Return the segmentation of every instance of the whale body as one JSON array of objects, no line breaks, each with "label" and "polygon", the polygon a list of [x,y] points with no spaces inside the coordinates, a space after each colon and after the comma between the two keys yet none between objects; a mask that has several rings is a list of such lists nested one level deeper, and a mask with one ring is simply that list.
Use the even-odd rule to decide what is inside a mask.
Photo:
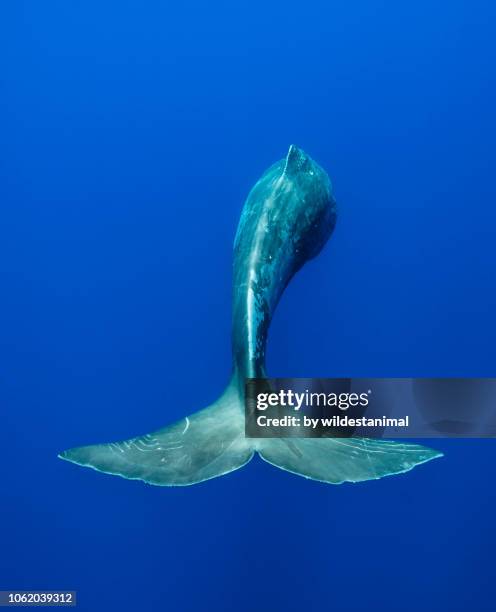
[{"label": "whale body", "polygon": [[60,458],[107,473],[162,486],[189,485],[226,474],[243,466],[257,453],[267,462],[295,474],[327,483],[359,482],[405,472],[418,465],[440,456],[439,452],[419,445],[361,438],[291,438],[290,442],[283,438],[257,439],[244,437],[244,398],[246,378],[264,378],[266,342],[270,321],[282,293],[293,275],[310,259],[318,254],[332,233],[336,220],[336,206],[330,181],[325,171],[298,147],[292,145],[286,157],[269,168],[251,190],[243,209],[234,244],[232,338],[233,367],[230,382],[218,400],[206,408],[158,431],[123,441],[79,447],[62,452]]}]

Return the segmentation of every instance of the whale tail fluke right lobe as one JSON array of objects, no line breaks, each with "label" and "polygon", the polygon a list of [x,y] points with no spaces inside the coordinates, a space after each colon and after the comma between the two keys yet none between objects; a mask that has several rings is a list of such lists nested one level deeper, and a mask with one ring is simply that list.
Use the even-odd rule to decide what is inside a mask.
[{"label": "whale tail fluke right lobe", "polygon": [[331,484],[353,483],[380,478],[409,471],[416,466],[442,456],[440,452],[420,445],[375,439],[355,438],[293,438],[289,440],[273,438],[264,440],[260,446],[259,453],[265,461],[286,471],[311,479]]}]

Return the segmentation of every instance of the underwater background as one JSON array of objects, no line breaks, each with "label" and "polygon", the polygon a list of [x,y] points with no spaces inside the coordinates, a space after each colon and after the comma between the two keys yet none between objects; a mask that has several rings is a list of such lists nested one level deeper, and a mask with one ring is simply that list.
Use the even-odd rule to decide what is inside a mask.
[{"label": "underwater background", "polygon": [[57,460],[58,451],[83,444],[124,439],[162,427],[203,407],[216,398],[229,378],[232,244],[244,197],[263,171],[296,142],[330,173],[338,206],[338,225],[327,247],[295,277],[282,298],[269,335],[268,370],[272,376],[495,376],[496,340],[496,153],[496,75],[495,2],[486,1],[290,1],[21,1],[3,2],[0,11],[0,589],[77,590],[80,610],[240,610],[494,610],[495,440],[429,440],[447,456],[402,475],[356,485],[329,486],[274,469],[257,458],[236,473],[188,488],[160,488],[97,473]]}]

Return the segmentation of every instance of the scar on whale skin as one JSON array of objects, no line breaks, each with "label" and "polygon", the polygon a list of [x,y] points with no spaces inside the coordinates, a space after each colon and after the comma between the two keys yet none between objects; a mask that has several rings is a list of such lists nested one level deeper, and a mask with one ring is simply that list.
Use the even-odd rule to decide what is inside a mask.
[{"label": "scar on whale skin", "polygon": [[443,455],[438,451],[418,445],[360,438],[340,439],[335,438],[247,439],[244,434],[244,380],[266,377],[265,358],[268,329],[277,304],[287,284],[304,263],[318,254],[332,233],[336,220],[336,207],[329,178],[324,170],[298,147],[292,145],[286,157],[270,167],[254,185],[243,208],[234,244],[232,307],[232,374],[226,389],[216,402],[194,414],[155,432],[120,442],[79,447],[62,452],[59,458],[103,472],[162,486],[189,485],[226,474],[243,466],[257,453],[270,464],[304,477],[328,483],[358,482],[406,472],[418,465]]}]

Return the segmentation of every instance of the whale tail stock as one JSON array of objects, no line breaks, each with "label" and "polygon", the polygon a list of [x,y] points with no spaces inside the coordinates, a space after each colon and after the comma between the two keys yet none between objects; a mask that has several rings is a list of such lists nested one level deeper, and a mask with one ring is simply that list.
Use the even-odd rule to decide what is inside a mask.
[{"label": "whale tail stock", "polygon": [[59,458],[103,472],[162,486],[177,486],[193,484],[229,473],[247,464],[256,452],[267,462],[284,470],[312,479],[333,484],[363,481],[405,472],[420,464],[440,456],[439,452],[419,445],[358,438],[290,438],[253,439],[245,437],[243,399],[234,378],[216,402],[193,415],[155,432],[123,441],[74,448],[60,453]]}]

